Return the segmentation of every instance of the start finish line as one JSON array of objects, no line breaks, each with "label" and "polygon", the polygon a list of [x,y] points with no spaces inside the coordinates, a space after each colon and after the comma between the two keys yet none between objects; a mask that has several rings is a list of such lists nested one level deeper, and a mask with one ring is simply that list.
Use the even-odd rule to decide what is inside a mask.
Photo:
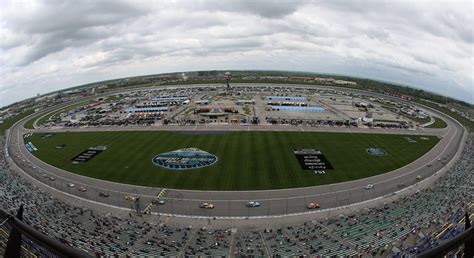
[{"label": "start finish line", "polygon": [[333,169],[332,165],[329,162],[326,158],[319,150],[315,149],[294,149],[293,151],[301,166],[303,170],[324,170]]}]

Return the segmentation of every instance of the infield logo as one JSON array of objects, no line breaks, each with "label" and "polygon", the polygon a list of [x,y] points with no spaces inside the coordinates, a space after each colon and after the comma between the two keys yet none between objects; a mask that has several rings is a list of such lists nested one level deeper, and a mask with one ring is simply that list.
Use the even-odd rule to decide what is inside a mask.
[{"label": "infield logo", "polygon": [[217,156],[202,150],[195,148],[186,148],[168,152],[162,153],[154,157],[152,161],[154,164],[164,168],[178,170],[193,169],[205,167],[213,165],[217,160]]}]

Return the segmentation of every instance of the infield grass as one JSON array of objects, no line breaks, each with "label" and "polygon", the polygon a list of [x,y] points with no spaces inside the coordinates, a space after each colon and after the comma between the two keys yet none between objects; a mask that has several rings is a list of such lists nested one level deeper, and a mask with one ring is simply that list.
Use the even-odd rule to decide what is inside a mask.
[{"label": "infield grass", "polygon": [[4,135],[6,130],[8,129],[15,123],[21,119],[35,112],[33,111],[35,110],[31,109],[26,111],[25,111],[15,116],[5,119],[0,125],[0,137]]},{"label": "infield grass", "polygon": [[[34,155],[50,164],[78,174],[101,179],[131,184],[172,188],[210,190],[252,190],[290,188],[319,185],[352,180],[384,173],[401,167],[417,159],[431,149],[440,140],[434,136],[408,136],[417,142],[410,142],[405,139],[406,135],[304,132],[231,132],[223,134],[187,134],[171,132],[80,132],[56,133],[53,137],[42,139],[42,134],[35,134],[24,141],[32,141],[39,150]],[[216,155],[219,159],[214,165],[204,168],[178,171],[161,168],[152,163],[152,158],[161,153],[189,147],[195,147]],[[334,168],[323,175],[315,175],[312,171],[302,170],[292,151],[296,148],[312,148],[321,150]],[[71,159],[88,148],[96,145],[106,145],[108,149],[86,162],[73,165]],[[379,148],[386,151],[388,155],[379,157],[367,154],[366,148]],[[58,144],[67,144],[63,149],[54,149]]]},{"label": "infield grass", "polygon": [[429,128],[445,128],[447,127],[447,123],[443,120],[437,117],[434,117],[435,120],[434,123],[426,127]]}]

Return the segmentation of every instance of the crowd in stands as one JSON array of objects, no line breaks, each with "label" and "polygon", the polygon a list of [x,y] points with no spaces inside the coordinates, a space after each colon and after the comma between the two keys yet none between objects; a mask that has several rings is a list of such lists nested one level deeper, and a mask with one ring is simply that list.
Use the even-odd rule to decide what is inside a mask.
[{"label": "crowd in stands", "polygon": [[[212,228],[180,227],[168,225],[164,222],[148,222],[146,216],[120,216],[108,213],[102,214],[85,207],[59,200],[24,179],[11,169],[7,163],[3,151],[0,155],[0,207],[14,214],[21,204],[25,206],[24,221],[39,231],[72,247],[96,256],[140,256],[144,255],[161,256],[224,256],[228,255],[243,256],[297,256],[301,255],[316,256],[353,256],[359,254],[371,255],[375,257],[400,257],[404,255],[414,255],[434,247],[442,242],[455,236],[464,230],[465,212],[474,212],[474,189],[473,185],[474,157],[474,135],[470,135],[462,156],[434,185],[427,189],[418,191],[414,194],[386,204],[381,207],[355,210],[349,215],[338,215],[323,219],[316,219],[297,225],[272,228]],[[8,222],[0,225],[0,257],[3,252],[10,228]],[[24,238],[23,245],[28,252],[39,255],[46,251],[35,245],[34,241]],[[0,149],[4,150],[2,140]]]}]

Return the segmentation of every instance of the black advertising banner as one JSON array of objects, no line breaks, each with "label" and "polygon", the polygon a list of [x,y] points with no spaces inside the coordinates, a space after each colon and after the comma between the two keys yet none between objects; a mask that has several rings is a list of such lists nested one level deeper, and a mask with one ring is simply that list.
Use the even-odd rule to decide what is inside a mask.
[{"label": "black advertising banner", "polygon": [[294,149],[294,151],[293,151],[301,166],[303,170],[324,170],[333,169],[332,165],[329,162],[326,158],[319,150],[315,149]]}]

